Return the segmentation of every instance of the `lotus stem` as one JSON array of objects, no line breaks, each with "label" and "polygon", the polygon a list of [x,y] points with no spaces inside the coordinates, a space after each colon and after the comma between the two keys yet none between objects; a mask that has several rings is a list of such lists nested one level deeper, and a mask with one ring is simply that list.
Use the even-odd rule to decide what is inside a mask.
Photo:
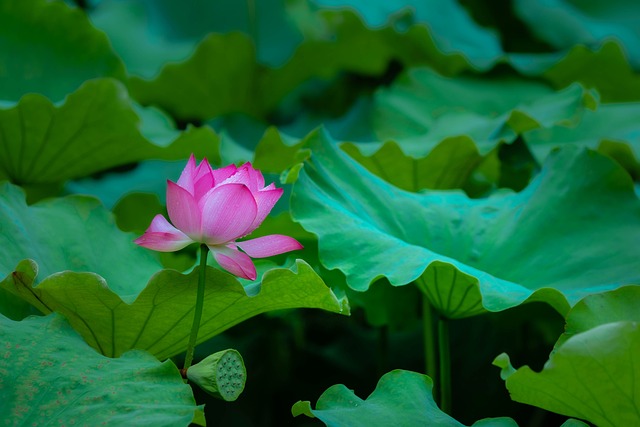
[{"label": "lotus stem", "polygon": [[438,390],[438,381],[437,346],[436,333],[434,325],[434,317],[433,308],[428,298],[424,292],[422,292],[423,322],[424,350],[426,366],[426,374],[431,378],[434,383],[434,390]]},{"label": "lotus stem", "polygon": [[200,261],[199,276],[195,308],[194,317],[183,369],[186,371],[190,367],[193,360],[195,347],[203,310],[206,273],[207,262],[207,258],[209,250],[206,244],[200,244]]},{"label": "lotus stem", "polygon": [[440,391],[440,407],[442,411],[450,415],[452,410],[451,401],[451,371],[450,348],[449,325],[449,320],[442,316],[438,316],[438,338],[439,360],[439,371],[440,379],[439,383]]}]

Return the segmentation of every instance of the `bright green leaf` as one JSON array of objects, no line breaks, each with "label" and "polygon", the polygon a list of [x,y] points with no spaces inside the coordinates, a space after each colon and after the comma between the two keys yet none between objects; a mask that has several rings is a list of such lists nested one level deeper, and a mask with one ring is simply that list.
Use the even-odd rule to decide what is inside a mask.
[{"label": "bright green leaf", "polygon": [[640,323],[640,286],[626,286],[616,290],[599,294],[589,295],[576,304],[569,313],[566,320],[565,332],[558,340],[555,347],[557,348],[568,339],[577,334],[587,331],[603,324],[624,321],[631,321]]},{"label": "bright green leaf", "polygon": [[[3,154],[0,161],[0,179],[4,178],[20,184],[39,184],[56,183],[84,176],[113,167],[152,158],[172,160],[186,158],[193,152],[200,156],[208,155],[214,161],[218,160],[218,138],[210,128],[189,128],[167,146],[175,132],[169,129],[166,120],[157,110],[144,111],[143,118],[154,120],[152,124],[140,124],[140,118],[128,97],[126,90],[122,84],[112,79],[90,80],[67,98],[63,105],[56,106],[40,94],[25,95],[16,106],[0,111],[0,142],[3,148]],[[145,134],[155,137],[153,143],[146,138]]]},{"label": "bright green leaf", "polygon": [[292,215],[306,230],[318,235],[321,262],[329,269],[338,268],[346,274],[349,287],[364,292],[374,280],[384,276],[397,287],[417,280],[437,308],[449,317],[466,317],[486,310],[500,311],[529,300],[545,300],[563,314],[586,294],[612,289],[640,281],[640,262],[634,249],[640,238],[640,204],[628,175],[612,161],[594,152],[572,148],[556,152],[550,155],[542,171],[530,185],[519,193],[503,191],[485,199],[471,199],[457,191],[424,191],[419,194],[404,192],[374,176],[338,150],[325,133],[317,132],[309,137],[308,145],[313,154],[300,173],[292,194]]},{"label": "bright green leaf", "polygon": [[17,101],[25,94],[34,92],[39,93],[54,101],[60,101],[69,93],[74,91],[86,80],[99,77],[112,77],[124,81],[125,75],[123,64],[113,51],[107,38],[103,33],[92,26],[82,10],[70,7],[61,1],[32,0],[27,1],[12,0],[0,2],[0,96],[2,100]]},{"label": "bright green leaf", "polygon": [[501,367],[506,378],[506,385],[513,400],[542,408],[553,412],[586,420],[601,427],[629,426],[640,424],[640,373],[636,366],[640,356],[640,329],[637,322],[622,321],[600,325],[587,331],[572,336],[556,349],[540,373],[533,372],[527,365],[515,371],[504,353],[494,360],[495,365]]},{"label": "bright green leaf", "polygon": [[[146,350],[161,360],[185,351],[190,334],[197,292],[198,268],[185,275],[173,270],[163,270],[154,275],[133,303],[128,303],[106,286],[103,278],[93,273],[64,272],[47,277],[38,286],[33,287],[36,267],[32,261],[24,260],[16,268],[17,274],[10,274],[0,283],[0,287],[19,296],[40,308],[43,304],[46,309],[62,313],[89,344],[107,356],[116,357],[133,348]],[[264,274],[261,283],[244,288],[234,276],[207,266],[204,308],[198,339],[199,343],[207,340],[240,322],[263,312],[294,308],[316,308],[348,314],[347,301],[339,301],[318,275],[300,259],[292,269],[271,269]]]},{"label": "bright green leaf", "polygon": [[7,425],[46,425],[53,423],[64,425],[127,425],[188,426],[197,410],[191,388],[184,383],[176,366],[170,360],[162,363],[143,351],[131,351],[116,359],[110,359],[99,354],[89,347],[60,315],[52,315],[45,317],[31,317],[20,322],[15,322],[0,316],[0,340],[3,350],[3,356],[0,360],[0,383],[2,387],[2,399],[0,403],[0,411]]},{"label": "bright green leaf", "polygon": [[[404,370],[394,370],[381,377],[376,388],[366,400],[360,398],[343,385],[335,385],[326,390],[320,397],[316,405],[316,409],[312,409],[309,401],[300,401],[293,405],[292,412],[294,416],[304,415],[317,418],[329,426],[372,427],[394,425],[404,426],[463,427],[465,426],[440,410],[434,401],[432,393],[433,383],[428,376]],[[474,426],[493,427],[518,427],[511,418],[495,418],[478,421]]]}]

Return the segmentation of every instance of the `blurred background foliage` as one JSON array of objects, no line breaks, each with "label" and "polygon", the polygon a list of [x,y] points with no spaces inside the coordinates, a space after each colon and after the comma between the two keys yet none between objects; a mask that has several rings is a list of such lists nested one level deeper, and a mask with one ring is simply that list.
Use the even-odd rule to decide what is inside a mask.
[{"label": "blurred background foliage", "polygon": [[[292,220],[289,201],[301,162],[310,157],[309,133],[321,126],[342,153],[391,185],[419,195],[432,190],[457,190],[474,200],[511,190],[521,192],[541,170],[550,152],[567,145],[590,148],[616,161],[633,181],[635,192],[640,193],[640,3],[629,0],[445,0],[429,1],[293,0],[150,0],[0,1],[0,178],[23,187],[29,203],[73,193],[95,196],[113,213],[120,231],[142,233],[155,213],[164,213],[166,178],[176,180],[190,152],[219,165],[251,161],[286,192],[258,234],[292,234],[306,245],[304,252],[259,263],[259,273],[302,257],[339,296],[347,295],[353,311],[350,318],[313,310],[277,312],[250,319],[197,347],[196,359],[228,347],[239,349],[249,372],[246,389],[238,401],[228,404],[194,390],[212,425],[250,426],[319,425],[319,420],[291,416],[291,405],[299,400],[316,400],[331,384],[344,384],[365,398],[384,374],[395,368],[424,372],[421,294],[416,286],[398,286],[385,276],[374,281],[367,292],[353,291],[342,267],[327,266],[316,232]],[[451,321],[453,417],[466,425],[487,417],[510,416],[521,426],[560,425],[566,417],[511,401],[492,359],[504,351],[519,365],[541,370],[563,329],[566,310],[555,310],[543,302],[533,302],[506,310]],[[195,251],[189,249],[143,262],[186,271],[195,263]],[[19,319],[30,309],[17,304],[4,304],[3,313]],[[1,277],[11,272],[16,263],[6,258]],[[556,247],[560,259],[570,248]]]}]

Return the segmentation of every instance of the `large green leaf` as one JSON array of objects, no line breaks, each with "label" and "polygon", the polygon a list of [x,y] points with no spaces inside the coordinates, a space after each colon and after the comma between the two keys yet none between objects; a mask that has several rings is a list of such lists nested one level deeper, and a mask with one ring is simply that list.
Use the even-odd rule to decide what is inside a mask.
[{"label": "large green leaf", "polygon": [[556,0],[515,0],[514,9],[519,16],[539,38],[559,49],[567,49],[579,44],[591,45],[604,40],[612,38],[620,40],[634,68],[640,71],[640,28],[636,19],[640,13],[640,4],[632,0],[584,0],[580,1]]},{"label": "large green leaf", "polygon": [[116,359],[110,359],[99,354],[89,347],[60,315],[44,317],[31,317],[20,322],[15,322],[0,316],[0,340],[3,350],[3,356],[0,360],[0,383],[2,387],[2,398],[0,408],[5,424],[10,426],[35,425],[47,425],[53,422],[62,425],[124,425],[189,426],[197,409],[191,388],[184,383],[176,366],[170,360],[162,363],[143,351],[129,352]]},{"label": "large green leaf", "polygon": [[[47,277],[37,286],[33,288],[37,267],[33,261],[25,260],[16,266],[16,271],[5,278],[0,287],[26,300],[44,312],[55,311],[62,313],[89,344],[106,356],[116,357],[131,349],[143,349],[162,359],[178,354],[186,349],[192,325],[198,278],[198,268],[185,275],[173,270],[163,270],[154,275],[133,303],[127,303],[106,286],[103,278],[93,273],[64,272]],[[292,269],[271,269],[264,274],[261,282],[245,289],[236,278],[217,269],[207,267],[203,314],[197,342],[203,342],[244,320],[267,311],[295,308],[319,308],[348,315],[347,301],[339,301],[318,275],[300,259]]]},{"label": "large green leaf", "polygon": [[153,253],[132,243],[135,235],[120,232],[116,226],[112,214],[93,198],[81,196],[74,196],[58,199],[49,199],[30,206],[26,205],[24,193],[20,188],[5,182],[0,184],[0,263],[0,275],[4,276],[10,273],[22,259],[31,258],[37,262],[40,277],[45,278],[60,271],[95,272],[101,275],[113,291],[120,296],[136,296],[154,273],[162,268]]},{"label": "large green leaf", "polygon": [[32,0],[26,1],[9,0],[0,2],[0,100],[17,101],[24,95],[31,92],[41,93],[52,100],[59,101],[66,95],[75,90],[86,80],[99,77],[113,77],[121,80],[125,78],[124,68],[120,60],[113,51],[105,34],[94,28],[81,10],[72,8],[60,1]]},{"label": "large green leaf", "polygon": [[[293,405],[292,412],[293,416],[305,415],[318,418],[328,426],[372,427],[394,425],[405,426],[464,427],[464,425],[440,410],[434,401],[432,393],[433,383],[428,376],[404,370],[394,370],[381,377],[376,388],[366,400],[360,398],[343,385],[335,385],[326,390],[320,397],[316,405],[316,409],[312,409],[309,401],[300,401]],[[479,427],[518,427],[511,418],[494,418],[478,421],[472,425]]]},{"label": "large green leaf", "polygon": [[376,94],[371,124],[379,140],[393,139],[399,142],[406,153],[423,156],[441,141],[463,136],[470,138],[476,142],[480,153],[485,154],[502,141],[512,142],[518,134],[532,129],[549,127],[554,125],[569,126],[575,125],[587,109],[596,108],[596,94],[578,85],[573,85],[562,91],[556,93],[548,86],[542,83],[513,78],[504,78],[492,80],[472,77],[445,78],[424,67],[410,70],[387,89],[381,89]]},{"label": "large green leaf", "polygon": [[[151,158],[162,159],[184,159],[193,151],[198,157],[207,155],[215,161],[219,158],[217,137],[210,128],[190,128],[179,134],[167,122],[167,118],[152,110],[135,110],[123,85],[113,79],[99,79],[86,82],[82,87],[68,97],[63,105],[56,106],[40,94],[25,95],[16,106],[0,111],[0,142],[2,146],[2,154],[0,162],[0,179],[8,178],[16,183],[25,184],[59,183],[69,179],[81,177],[116,166]],[[144,122],[140,123],[140,116],[144,117]]]},{"label": "large green leaf", "polygon": [[329,269],[338,268],[346,274],[349,286],[354,290],[366,291],[372,282],[384,275],[393,285],[400,286],[417,280],[440,311],[451,317],[466,317],[486,310],[500,311],[528,300],[545,300],[563,313],[585,295],[640,282],[640,262],[634,249],[640,237],[640,204],[628,175],[611,160],[591,151],[569,148],[552,154],[535,180],[520,193],[501,192],[485,199],[471,199],[459,192],[425,191],[419,194],[404,192],[376,177],[338,150],[325,133],[316,132],[307,143],[313,154],[300,173],[292,194],[292,215],[306,230],[318,235],[321,261]]},{"label": "large green leaf", "polygon": [[[640,424],[640,374],[636,366],[640,356],[640,327],[637,321],[620,321],[612,323],[606,323],[570,337],[555,350],[541,372],[537,373],[525,366],[516,371],[511,365],[508,356],[503,353],[493,362],[502,369],[502,375],[513,400],[543,408],[561,414],[583,419],[602,427],[627,426]],[[636,312],[639,308],[637,297],[632,303]]]}]

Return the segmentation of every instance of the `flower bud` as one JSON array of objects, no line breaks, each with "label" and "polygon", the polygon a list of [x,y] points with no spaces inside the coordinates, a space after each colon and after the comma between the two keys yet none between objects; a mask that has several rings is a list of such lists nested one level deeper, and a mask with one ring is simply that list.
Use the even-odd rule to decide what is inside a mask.
[{"label": "flower bud", "polygon": [[189,380],[196,384],[208,394],[226,401],[233,401],[237,399],[243,390],[246,382],[246,371],[242,357],[239,352],[233,349],[228,349],[213,354],[207,357],[198,363],[188,368],[186,375]]}]

